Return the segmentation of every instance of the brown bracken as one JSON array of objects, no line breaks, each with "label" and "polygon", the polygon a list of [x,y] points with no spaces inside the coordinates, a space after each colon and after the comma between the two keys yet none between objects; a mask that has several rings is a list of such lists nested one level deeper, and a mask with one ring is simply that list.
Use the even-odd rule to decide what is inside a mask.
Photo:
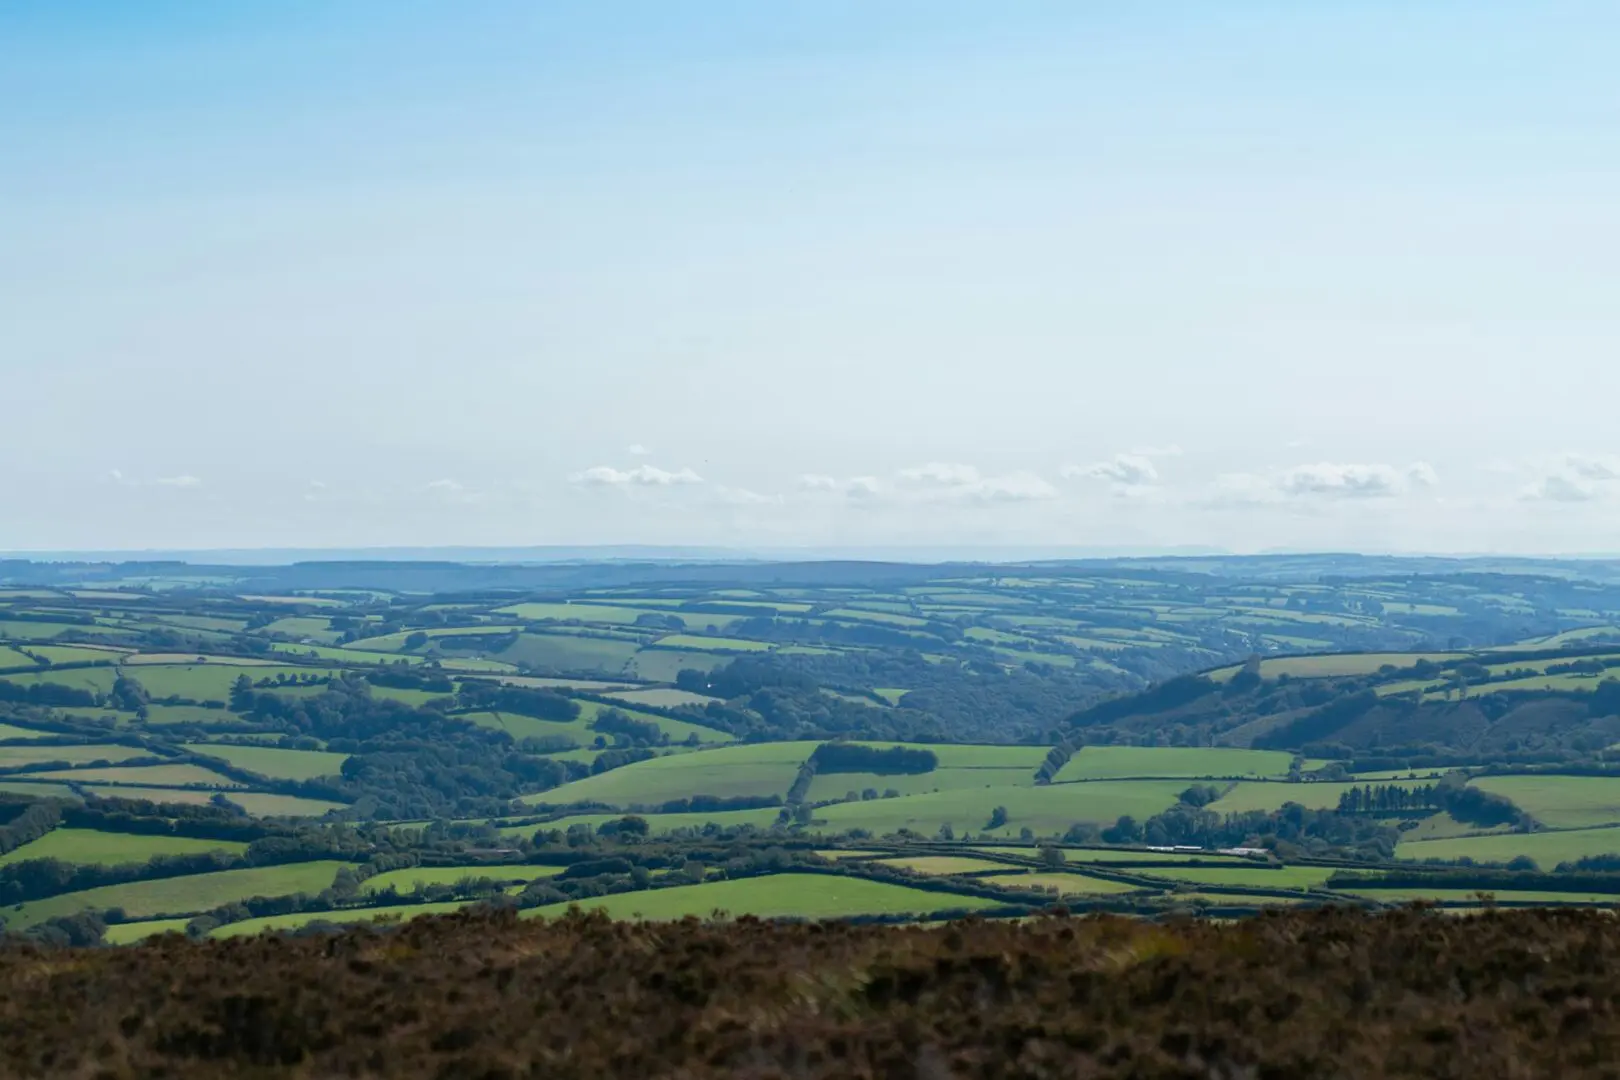
[{"label": "brown bracken", "polygon": [[924,927],[759,922],[635,924],[577,915],[548,923],[488,912],[419,920],[393,930],[197,942],[170,935],[136,947],[78,950],[18,946],[0,950],[0,1074],[8,1077],[497,1078],[899,1078],[1102,1077],[1282,1080],[1297,1077],[1601,1077],[1620,1071],[1620,922],[1600,910],[1491,911],[1461,918],[1413,908],[1377,914],[1332,909],[1271,914],[1228,924],[1053,915],[1022,922],[971,921]]}]

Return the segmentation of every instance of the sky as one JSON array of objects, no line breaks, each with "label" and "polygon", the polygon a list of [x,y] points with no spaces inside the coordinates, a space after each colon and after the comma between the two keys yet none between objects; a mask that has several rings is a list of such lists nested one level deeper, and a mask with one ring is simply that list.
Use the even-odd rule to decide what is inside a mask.
[{"label": "sky", "polygon": [[779,548],[1014,545],[1141,550],[1600,553],[1620,545],[1620,6],[1609,2],[1269,0],[1127,4],[929,0],[588,0],[172,2],[9,0],[0,24],[0,551],[461,545],[682,544]]}]

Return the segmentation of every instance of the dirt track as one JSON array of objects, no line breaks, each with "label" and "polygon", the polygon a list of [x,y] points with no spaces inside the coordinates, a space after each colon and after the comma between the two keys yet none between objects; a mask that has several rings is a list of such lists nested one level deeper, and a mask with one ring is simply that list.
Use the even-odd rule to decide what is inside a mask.
[{"label": "dirt track", "polygon": [[1517,911],[1463,919],[1409,911],[1376,916],[1330,911],[1274,915],[1236,924],[1157,926],[1118,919],[1044,919],[1026,925],[971,923],[925,929],[773,925],[746,920],[729,926],[615,924],[593,917],[548,924],[477,915],[422,920],[387,935],[358,931],[331,938],[233,940],[199,945],[173,937],[126,949],[0,952],[0,1075],[77,1077],[719,1077],[1152,1077],[1243,1078],[1420,1076],[1486,1078],[1620,1076],[1620,921],[1595,911]]}]

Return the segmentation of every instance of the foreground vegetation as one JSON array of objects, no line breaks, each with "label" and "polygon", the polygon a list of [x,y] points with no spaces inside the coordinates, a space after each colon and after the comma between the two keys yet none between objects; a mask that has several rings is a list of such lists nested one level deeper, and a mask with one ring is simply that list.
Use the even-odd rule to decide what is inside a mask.
[{"label": "foreground vegetation", "polygon": [[423,919],[389,932],[286,942],[255,938],[199,943],[164,937],[132,948],[85,953],[0,950],[0,1071],[17,1076],[62,1075],[209,1077],[228,1075],[545,1076],[549,1077],[794,1075],[809,1078],[891,1075],[1015,1077],[1346,1076],[1364,1077],[1609,1076],[1612,1072],[1620,930],[1607,914],[1559,911],[1497,912],[1456,919],[1409,909],[1375,916],[1333,909],[1234,922],[1185,921],[1169,926],[1107,917],[952,923],[925,929],[760,923],[638,925],[582,916],[526,921],[475,914]]}]

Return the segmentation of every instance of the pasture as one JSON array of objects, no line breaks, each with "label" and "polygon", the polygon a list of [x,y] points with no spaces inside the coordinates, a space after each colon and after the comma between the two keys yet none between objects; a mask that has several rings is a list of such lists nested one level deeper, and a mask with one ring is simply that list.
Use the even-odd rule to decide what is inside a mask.
[{"label": "pasture", "polygon": [[1582,828],[1620,823],[1620,777],[1518,775],[1476,777],[1470,785],[1509,800],[1535,818],[1540,824],[1554,828]]},{"label": "pasture", "polygon": [[1176,882],[1185,882],[1199,885],[1277,889],[1300,889],[1321,886],[1335,871],[1330,867],[1306,866],[1291,866],[1271,868],[1260,866],[1215,867],[1195,866],[1168,868],[1143,868],[1135,873]]},{"label": "pasture", "polygon": [[[731,916],[784,917],[828,919],[871,914],[928,914],[957,909],[978,909],[995,906],[992,900],[921,890],[884,882],[819,874],[786,873],[775,875],[678,886],[592,898],[577,903],[582,910],[602,910],[615,919],[675,920],[688,916],[707,917],[719,911]],[[524,918],[556,916],[566,913],[574,904],[555,904],[521,912]]]},{"label": "pasture", "polygon": [[613,638],[603,638],[575,635],[526,632],[518,637],[517,641],[501,653],[508,661],[561,672],[577,671],[620,675],[640,647],[636,641]]},{"label": "pasture", "polygon": [[6,912],[7,926],[21,930],[60,915],[68,915],[84,910],[98,911],[118,907],[133,919],[192,914],[257,896],[278,896],[302,893],[317,894],[331,885],[342,862],[327,860],[223,871],[100,887],[26,903]]},{"label": "pasture", "polygon": [[191,855],[212,851],[241,854],[248,846],[241,842],[171,836],[105,832],[88,829],[61,827],[0,857],[0,866],[31,859],[52,859],[75,864],[114,865],[128,863],[143,863],[157,856]]},{"label": "pasture", "polygon": [[662,649],[749,653],[770,651],[774,647],[771,643],[743,638],[734,638],[676,633],[658,638],[653,644]]},{"label": "pasture", "polygon": [[1141,891],[1141,887],[1125,883],[1076,873],[1031,871],[1033,872],[1010,872],[983,878],[986,882],[1011,888],[1055,891],[1060,895],[1111,895]]},{"label": "pasture", "polygon": [[[780,814],[780,807],[765,807],[755,809],[705,812],[647,813],[641,815],[648,824],[651,834],[661,835],[684,829],[702,830],[711,825],[717,828],[752,826],[759,829],[768,829],[776,823]],[[567,830],[571,825],[584,824],[596,828],[610,821],[618,821],[626,815],[622,811],[611,813],[591,813],[571,815],[542,824],[506,825],[498,829],[504,835],[532,836],[536,831]],[[543,801],[544,795],[533,798]]]},{"label": "pasture", "polygon": [[674,688],[654,688],[652,689],[622,690],[609,692],[606,696],[631,706],[640,705],[664,708],[676,708],[684,706],[694,706],[701,708],[718,699]]},{"label": "pasture", "polygon": [[614,806],[653,805],[701,794],[722,797],[755,797],[784,796],[793,783],[800,765],[819,743],[768,743],[724,747],[662,757],[623,767],[524,798],[522,802],[560,806],[575,802],[595,801]]},{"label": "pasture", "polygon": [[340,811],[348,808],[343,804],[326,800],[259,792],[231,791],[225,796],[233,803],[239,806],[250,815],[258,817],[320,817],[331,811]]},{"label": "pasture", "polygon": [[[0,746],[0,769],[54,762],[63,762],[73,765],[84,765],[99,761],[114,763],[151,756],[148,750],[117,745],[40,745],[32,743],[28,745]],[[29,775],[45,776],[44,772]]]},{"label": "pasture", "polygon": [[[1015,837],[1027,826],[1037,835],[1062,834],[1073,823],[1112,824],[1119,816],[1130,815],[1142,821],[1174,805],[1186,782],[1183,781],[1101,781],[1040,787],[1002,786],[925,793],[899,798],[836,804],[816,809],[812,828],[825,832],[862,828],[880,836],[905,828],[931,839],[947,824],[959,836],[970,832],[978,836]],[[996,806],[1007,809],[1007,823],[992,829],[988,822]]]},{"label": "pasture", "polygon": [[339,926],[378,922],[400,922],[423,916],[450,914],[477,901],[456,900],[443,902],[317,911],[252,918],[220,926],[209,932],[209,938],[222,939],[247,937],[266,932],[296,930],[317,922]]},{"label": "pasture", "polygon": [[929,772],[916,774],[834,773],[818,773],[812,781],[807,798],[812,803],[844,798],[850,791],[858,794],[871,789],[881,794],[893,790],[905,797],[930,792],[1006,786],[1034,786],[1033,771],[1023,768],[940,768]]},{"label": "pasture", "polygon": [[349,754],[220,743],[184,743],[182,747],[195,753],[219,758],[236,767],[275,779],[303,780],[338,775]]},{"label": "pasture", "polygon": [[148,665],[126,673],[132,677],[155,699],[174,697],[195,701],[228,701],[234,682],[244,674],[255,682],[265,679],[274,680],[283,675],[293,679],[312,674],[324,677],[331,672],[292,666],[262,666],[244,667],[222,664],[194,664]]},{"label": "pasture", "polygon": [[[1237,783],[1231,790],[1206,808],[1217,813],[1238,813],[1256,810],[1271,812],[1290,802],[1297,803],[1309,809],[1332,809],[1336,807],[1342,794],[1351,788],[1365,786],[1352,783],[1310,781],[1294,783],[1275,781],[1246,781]],[[1424,786],[1428,781],[1396,781],[1387,782],[1402,787]]]},{"label": "pasture", "polygon": [[[923,855],[879,859],[873,860],[877,864],[904,869],[932,876],[939,876],[1009,871],[1009,866],[1005,863],[967,856],[939,855]],[[844,853],[828,853],[836,856]]]},{"label": "pasture", "polygon": [[1506,863],[1520,856],[1529,857],[1544,871],[1552,871],[1559,863],[1593,856],[1610,855],[1620,856],[1620,826],[1583,829],[1518,833],[1498,833],[1480,836],[1401,842],[1396,849],[1396,859],[1420,861],[1431,859],[1451,860],[1467,858],[1484,863]]},{"label": "pasture", "polygon": [[421,887],[437,885],[454,885],[466,880],[489,879],[504,883],[525,882],[561,873],[564,868],[559,866],[506,865],[472,865],[448,867],[418,867],[384,872],[367,879],[362,883],[361,891],[367,893],[383,892],[391,888],[402,894],[410,893]]},{"label": "pasture", "polygon": [[202,786],[219,789],[244,787],[240,782],[201,766],[188,763],[140,766],[91,767],[33,773],[43,779],[67,779],[87,784],[108,785],[135,785],[149,787],[183,787]]},{"label": "pasture", "polygon": [[1226,748],[1087,746],[1072,756],[1054,778],[1057,783],[1082,780],[1173,777],[1198,778],[1287,777],[1293,758],[1290,752]]}]

